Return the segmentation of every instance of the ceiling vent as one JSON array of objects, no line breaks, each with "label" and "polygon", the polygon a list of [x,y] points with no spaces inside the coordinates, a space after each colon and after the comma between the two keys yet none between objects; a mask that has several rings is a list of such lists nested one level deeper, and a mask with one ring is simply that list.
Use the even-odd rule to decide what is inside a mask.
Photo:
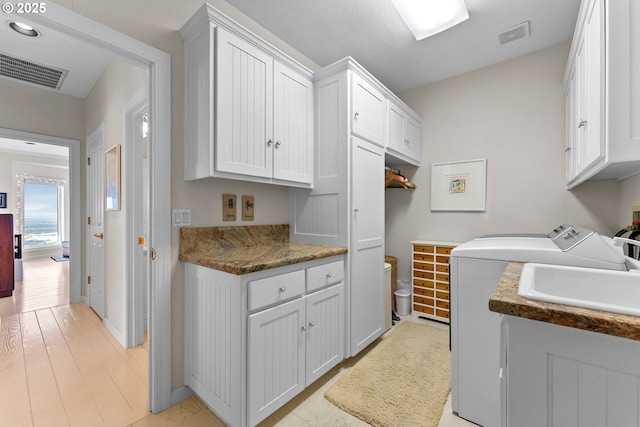
[{"label": "ceiling vent", "polygon": [[46,66],[12,56],[0,53],[0,76],[9,78],[54,89],[60,89],[60,88],[68,72],[69,71]]},{"label": "ceiling vent", "polygon": [[498,40],[500,45],[504,45],[510,42],[530,36],[529,21],[526,21],[522,23],[502,31],[498,35]]}]

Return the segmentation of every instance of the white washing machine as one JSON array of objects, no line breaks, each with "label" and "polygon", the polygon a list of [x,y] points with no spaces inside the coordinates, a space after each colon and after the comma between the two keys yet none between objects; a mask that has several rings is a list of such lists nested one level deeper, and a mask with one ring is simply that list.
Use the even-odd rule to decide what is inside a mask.
[{"label": "white washing machine", "polygon": [[570,225],[564,224],[547,234],[489,235],[472,240],[456,247],[451,253],[450,262],[451,333],[452,409],[458,416],[485,427],[498,427],[500,422],[501,379],[500,366],[500,315],[488,310],[488,301],[509,261],[545,263],[617,270],[626,270],[625,257],[620,247],[615,247],[611,238],[601,236],[593,231]]}]

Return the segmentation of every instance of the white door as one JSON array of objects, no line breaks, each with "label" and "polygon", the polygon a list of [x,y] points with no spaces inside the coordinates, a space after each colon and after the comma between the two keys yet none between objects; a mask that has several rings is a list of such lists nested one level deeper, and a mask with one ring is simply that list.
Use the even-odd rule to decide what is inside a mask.
[{"label": "white door", "polygon": [[261,50],[218,27],[217,32],[217,112],[216,167],[217,171],[271,178],[273,169],[273,59]]},{"label": "white door", "polygon": [[384,95],[360,76],[353,74],[352,79],[352,132],[357,135],[381,146],[385,146],[387,101]]},{"label": "white door", "polygon": [[313,128],[313,85],[311,81],[303,76],[278,62],[274,62],[274,127],[273,178],[311,184],[312,180]]},{"label": "white door", "polygon": [[349,254],[351,258],[350,286],[351,356],[355,355],[382,334],[384,327],[384,214],[385,209],[384,190],[384,152],[382,148],[353,136],[352,147],[352,208],[351,217],[352,223],[351,242]]},{"label": "white door", "polygon": [[249,334],[248,339],[248,382],[249,386],[248,407],[249,425],[255,425],[261,421],[295,396],[305,388],[305,334],[307,327],[305,320],[305,298],[299,298],[294,300],[251,315],[248,321]]},{"label": "white door", "polygon": [[87,293],[88,305],[103,319],[105,315],[104,270],[104,152],[104,131],[102,125],[89,136],[87,143],[87,194],[88,236],[88,264]]}]

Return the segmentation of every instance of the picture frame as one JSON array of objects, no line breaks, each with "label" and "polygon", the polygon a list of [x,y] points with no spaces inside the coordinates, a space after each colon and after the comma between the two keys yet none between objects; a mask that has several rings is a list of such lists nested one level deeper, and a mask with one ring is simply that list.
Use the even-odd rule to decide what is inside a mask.
[{"label": "picture frame", "polygon": [[431,211],[486,211],[486,159],[473,159],[464,161],[433,163],[431,172]]},{"label": "picture frame", "polygon": [[1,194],[0,192],[0,208],[6,209],[7,207],[7,194],[6,192],[2,192]]},{"label": "picture frame", "polygon": [[108,211],[117,211],[121,209],[121,144],[116,144],[105,152],[105,209]]}]

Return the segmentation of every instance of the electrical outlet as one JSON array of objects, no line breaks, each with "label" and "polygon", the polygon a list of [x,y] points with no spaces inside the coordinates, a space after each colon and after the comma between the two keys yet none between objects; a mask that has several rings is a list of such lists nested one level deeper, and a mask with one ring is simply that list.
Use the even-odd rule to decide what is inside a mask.
[{"label": "electrical outlet", "polygon": [[222,194],[223,221],[236,221],[236,194]]},{"label": "electrical outlet", "polygon": [[242,221],[254,221],[254,207],[255,203],[254,200],[254,196],[250,195],[242,195]]}]

